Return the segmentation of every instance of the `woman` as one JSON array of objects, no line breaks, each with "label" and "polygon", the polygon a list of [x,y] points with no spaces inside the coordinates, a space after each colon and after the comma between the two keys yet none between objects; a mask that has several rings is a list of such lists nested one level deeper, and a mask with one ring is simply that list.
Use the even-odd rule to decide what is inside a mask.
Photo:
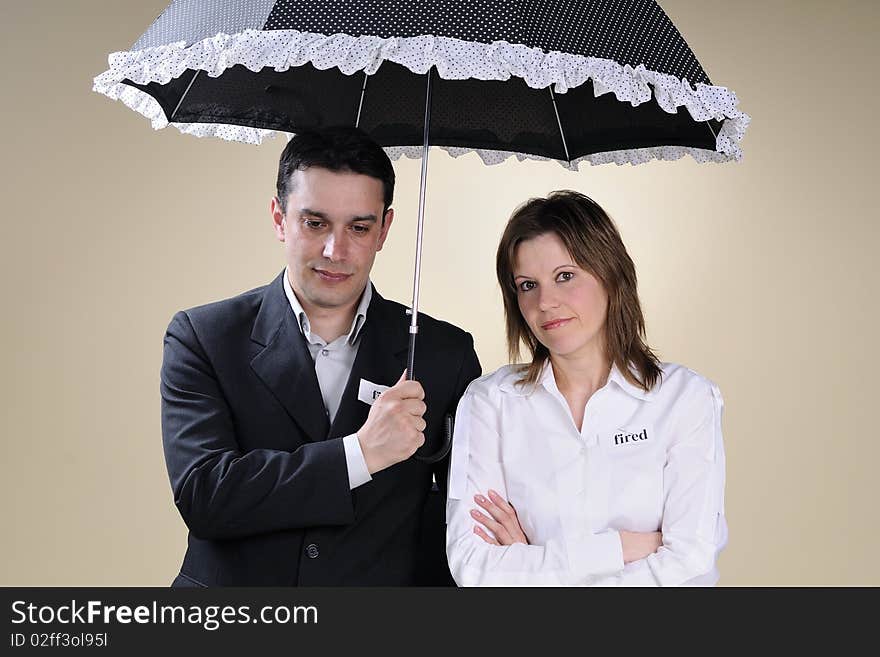
[{"label": "woman", "polygon": [[447,554],[451,571],[458,585],[712,585],[717,581],[716,558],[728,539],[723,510],[724,458],[721,434],[722,399],[716,385],[681,365],[661,363],[644,342],[644,322],[637,294],[635,268],[611,219],[594,201],[576,192],[557,192],[544,199],[532,199],[517,210],[507,224],[497,252],[497,273],[504,301],[508,347],[514,362],[524,341],[532,358],[527,365],[509,365],[474,381],[461,399],[456,416],[447,508]]}]

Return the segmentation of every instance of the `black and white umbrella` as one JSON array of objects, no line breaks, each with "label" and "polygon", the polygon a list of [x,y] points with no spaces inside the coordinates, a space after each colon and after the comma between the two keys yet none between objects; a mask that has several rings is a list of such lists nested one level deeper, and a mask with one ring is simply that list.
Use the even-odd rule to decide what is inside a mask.
[{"label": "black and white umbrella", "polygon": [[[428,146],[442,147],[454,156],[474,150],[489,165],[513,155],[521,159],[554,159],[573,169],[581,162],[631,164],[679,158],[686,154],[701,162],[722,162],[741,158],[740,143],[749,121],[731,90],[713,84],[665,12],[652,0],[434,0],[430,2],[395,0],[174,0],[129,51],[110,54],[108,70],[94,79],[94,90],[119,100],[151,120],[155,129],[172,125],[184,133],[254,143],[273,132],[292,133],[307,127],[357,124],[388,150],[390,157],[423,157],[411,327],[413,341],[417,330],[419,275]],[[414,341],[410,348],[409,372],[413,372]]]},{"label": "black and white umbrella", "polygon": [[653,0],[437,0],[430,2],[387,0],[175,0],[129,50],[109,55],[109,70],[95,78],[94,89],[135,109],[161,128],[171,124],[185,133],[255,143],[271,132],[293,133],[304,127],[357,123],[397,156],[414,146],[413,156],[422,155],[426,78],[433,69],[430,143],[457,154],[474,150],[489,164],[511,155],[556,159],[574,166],[581,161],[637,164],[652,159],[674,159],[688,153],[700,161],[723,161],[740,158],[739,144],[749,120],[738,108],[734,92],[714,85],[667,16]]}]

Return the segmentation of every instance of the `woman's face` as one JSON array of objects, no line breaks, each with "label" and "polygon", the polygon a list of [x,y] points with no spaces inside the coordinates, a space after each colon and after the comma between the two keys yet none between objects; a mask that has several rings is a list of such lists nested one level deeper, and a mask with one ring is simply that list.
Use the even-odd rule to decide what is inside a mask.
[{"label": "woman's face", "polygon": [[520,311],[534,335],[553,355],[568,357],[587,355],[604,355],[604,332],[608,302],[608,296],[599,280],[577,265],[558,236],[553,233],[546,233],[520,243],[515,252],[514,265],[514,279]]}]

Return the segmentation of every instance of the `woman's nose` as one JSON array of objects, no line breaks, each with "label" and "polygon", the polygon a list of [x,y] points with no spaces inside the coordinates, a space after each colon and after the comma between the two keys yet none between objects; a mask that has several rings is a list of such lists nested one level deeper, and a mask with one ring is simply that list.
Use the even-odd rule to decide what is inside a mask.
[{"label": "woman's nose", "polygon": [[538,288],[538,307],[542,312],[556,307],[559,305],[558,295],[552,287],[542,286]]}]

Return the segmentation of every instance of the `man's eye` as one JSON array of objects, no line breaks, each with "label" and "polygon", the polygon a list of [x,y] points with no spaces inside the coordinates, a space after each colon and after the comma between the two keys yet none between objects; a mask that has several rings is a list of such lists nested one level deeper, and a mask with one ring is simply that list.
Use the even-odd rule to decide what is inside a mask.
[{"label": "man's eye", "polygon": [[364,234],[370,231],[369,226],[365,225],[357,224],[353,224],[351,228],[352,228],[353,232],[360,234]]},{"label": "man's eye", "polygon": [[526,292],[534,288],[536,284],[534,281],[524,281],[519,284],[519,288],[521,292]]},{"label": "man's eye", "polygon": [[315,229],[319,229],[324,226],[324,222],[319,220],[305,220],[305,224],[310,228]]}]

